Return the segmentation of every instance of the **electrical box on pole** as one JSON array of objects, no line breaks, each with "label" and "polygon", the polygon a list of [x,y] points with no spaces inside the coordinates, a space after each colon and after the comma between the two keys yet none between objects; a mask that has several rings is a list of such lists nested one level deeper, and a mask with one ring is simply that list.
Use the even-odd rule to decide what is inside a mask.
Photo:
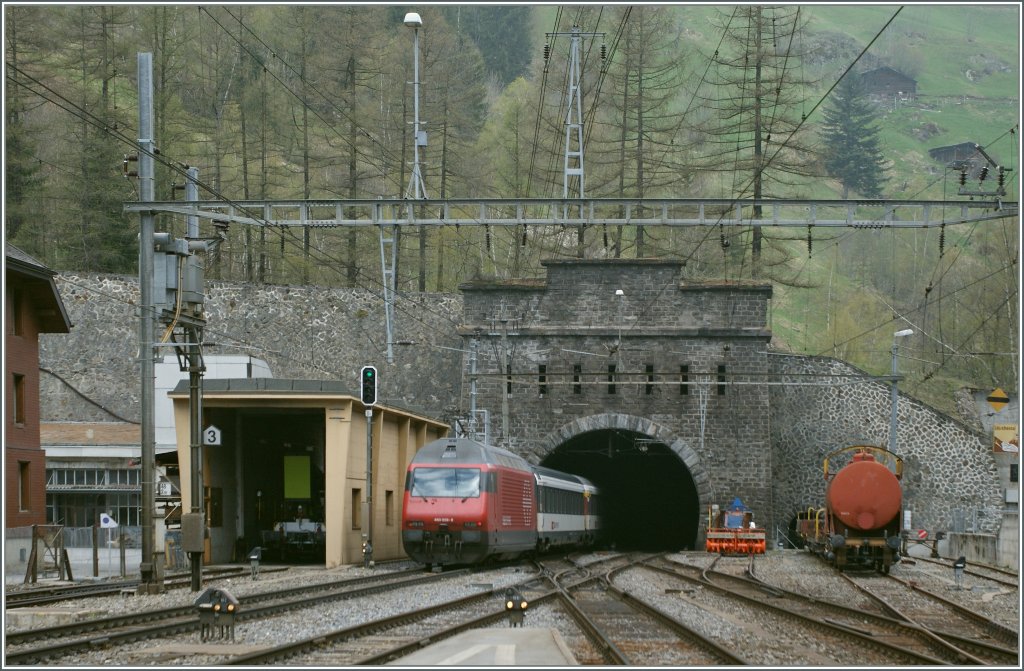
[{"label": "electrical box on pole", "polygon": [[377,369],[373,366],[364,366],[361,371],[361,400],[364,405],[369,406],[375,405],[377,401]]}]

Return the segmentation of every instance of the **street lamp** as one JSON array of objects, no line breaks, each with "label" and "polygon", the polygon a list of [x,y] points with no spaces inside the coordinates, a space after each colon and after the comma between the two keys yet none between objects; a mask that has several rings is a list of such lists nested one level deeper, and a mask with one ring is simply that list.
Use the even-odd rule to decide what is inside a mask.
[{"label": "street lamp", "polygon": [[414,147],[413,164],[410,182],[410,187],[407,191],[407,197],[411,196],[414,200],[426,197],[425,190],[420,170],[419,155],[419,146],[426,146],[426,134],[420,132],[419,107],[419,58],[418,31],[423,23],[419,13],[411,12],[406,14],[404,21],[405,25],[412,28],[414,32],[414,77],[413,81],[414,97],[414,124],[413,141]]},{"label": "street lamp", "polygon": [[621,289],[616,289],[615,295],[618,299],[618,320],[617,318],[618,326],[618,339],[616,347],[618,351],[622,344],[621,337],[623,314],[624,291]]},{"label": "street lamp", "polygon": [[898,401],[897,382],[897,350],[898,352],[897,338],[909,336],[915,332],[911,329],[904,329],[894,333],[893,345],[891,351],[892,355],[891,374],[892,379],[891,394],[891,413],[889,437],[889,451],[895,453],[897,433],[897,405]]}]

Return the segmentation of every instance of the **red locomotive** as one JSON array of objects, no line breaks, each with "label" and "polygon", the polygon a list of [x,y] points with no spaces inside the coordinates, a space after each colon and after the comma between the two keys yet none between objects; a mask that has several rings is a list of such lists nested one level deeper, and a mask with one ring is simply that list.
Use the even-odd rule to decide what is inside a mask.
[{"label": "red locomotive", "polygon": [[[841,570],[851,566],[870,567],[887,574],[891,565],[899,561],[898,551],[902,541],[900,531],[902,500],[902,459],[886,449],[872,446],[852,446],[832,452],[824,459],[824,474],[827,481],[825,507],[818,510],[810,509],[797,517],[797,530],[810,550],[819,554]],[[854,451],[851,461],[832,475],[829,471],[829,460],[839,454]]]},{"label": "red locomotive", "polygon": [[489,559],[504,559],[565,545],[592,545],[600,534],[599,492],[593,484],[581,477],[531,465],[523,458],[509,451],[465,438],[444,438],[425,445],[415,455],[407,470],[402,515],[402,539],[405,552],[413,559],[428,566],[477,564]]},{"label": "red locomotive", "polygon": [[706,536],[706,551],[728,555],[764,554],[766,550],[766,534],[764,528],[758,528],[753,521],[753,511],[743,504],[739,497],[735,497],[731,505],[722,511],[716,504],[709,508]]}]

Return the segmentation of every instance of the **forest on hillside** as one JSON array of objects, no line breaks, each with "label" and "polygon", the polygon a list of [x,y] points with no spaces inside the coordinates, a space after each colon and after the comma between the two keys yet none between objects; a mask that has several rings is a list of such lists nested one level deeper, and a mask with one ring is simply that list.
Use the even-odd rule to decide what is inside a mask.
[{"label": "forest on hillside", "polygon": [[[956,199],[958,173],[929,156],[930,148],[975,141],[1006,167],[1005,200],[1019,201],[1019,6],[895,6],[447,5],[443,6],[321,5],[5,4],[5,238],[56,270],[137,274],[139,217],[124,212],[124,203],[140,198],[132,172],[138,148],[137,53],[153,53],[157,201],[182,200],[185,167],[199,168],[200,199],[229,201],[399,198],[412,193],[414,34],[402,21],[408,11],[418,12],[419,116],[428,142],[419,149],[423,190],[428,198],[548,198],[581,193],[580,177],[564,177],[573,29],[578,29],[581,116],[587,197],[824,198]],[[680,258],[688,279],[756,280],[773,283],[772,325],[778,349],[840,357],[879,375],[887,371],[893,332],[910,325],[918,333],[903,348],[904,389],[948,411],[957,387],[1018,389],[1019,220],[1009,218],[924,230],[594,226],[581,249],[575,231],[411,227],[400,230],[395,290],[449,292],[470,278],[542,277],[541,260],[559,256]],[[206,260],[206,279],[381,288],[379,236],[372,230],[216,227],[204,221],[201,235],[224,240]],[[918,95],[879,100],[853,86],[859,74],[884,66],[916,80]],[[161,214],[157,228],[184,236],[184,221]]]}]

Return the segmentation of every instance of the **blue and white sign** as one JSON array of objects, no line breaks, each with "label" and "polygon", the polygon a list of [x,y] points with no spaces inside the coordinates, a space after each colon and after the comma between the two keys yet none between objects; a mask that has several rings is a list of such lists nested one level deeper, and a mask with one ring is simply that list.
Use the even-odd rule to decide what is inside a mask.
[{"label": "blue and white sign", "polygon": [[100,518],[100,528],[110,529],[118,527],[118,523],[109,515],[105,513],[101,513]]}]

